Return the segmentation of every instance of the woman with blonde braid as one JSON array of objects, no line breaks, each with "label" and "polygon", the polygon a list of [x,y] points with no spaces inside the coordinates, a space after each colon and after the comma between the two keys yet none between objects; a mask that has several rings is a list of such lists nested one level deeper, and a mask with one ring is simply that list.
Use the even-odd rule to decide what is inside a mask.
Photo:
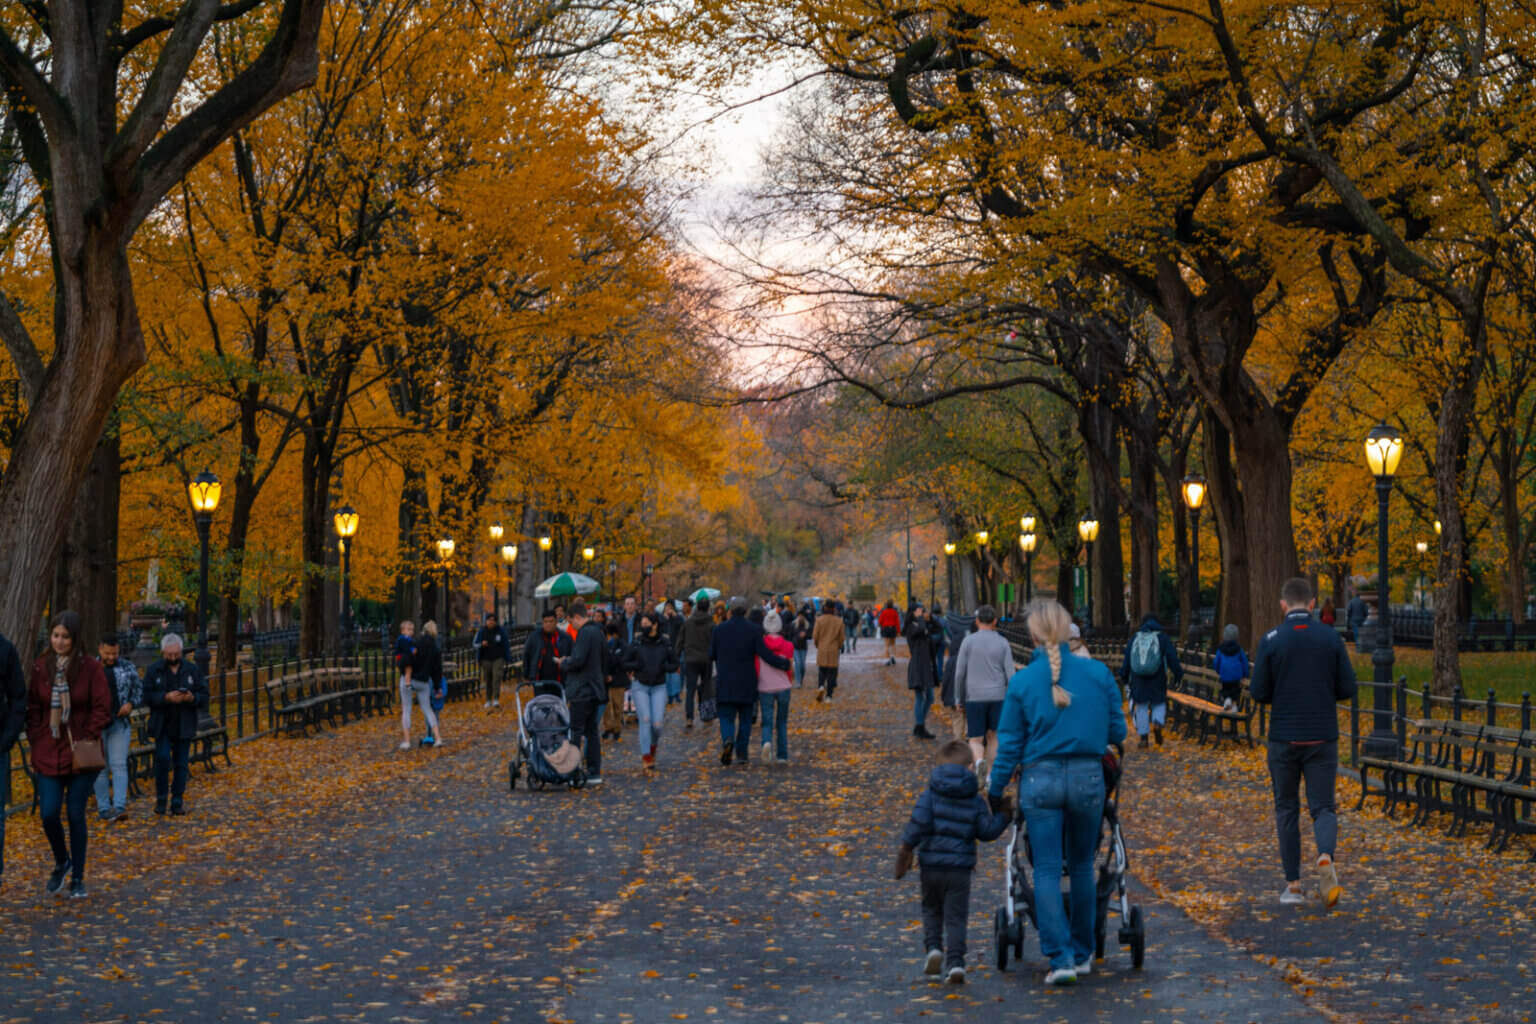
[{"label": "woman with blonde braid", "polygon": [[[990,776],[989,799],[997,808],[1017,768],[1022,767],[1019,801],[1031,842],[1037,923],[1042,951],[1052,967],[1045,980],[1048,985],[1070,985],[1091,969],[1095,942],[1096,906],[1094,861],[1105,797],[1105,784],[1101,759],[1110,746],[1124,742],[1126,727],[1120,695],[1109,669],[1098,661],[1070,656],[1068,649],[1072,623],[1068,611],[1052,600],[1040,599],[1028,605],[1028,625],[1036,648],[1033,660],[1010,678],[998,729],[998,749]],[[1071,882],[1072,909],[1069,926],[1061,889],[1063,849]]]}]

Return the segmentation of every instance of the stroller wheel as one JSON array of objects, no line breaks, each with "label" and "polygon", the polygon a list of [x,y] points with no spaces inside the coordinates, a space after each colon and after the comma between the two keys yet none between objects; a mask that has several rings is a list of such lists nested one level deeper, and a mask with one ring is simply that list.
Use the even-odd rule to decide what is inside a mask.
[{"label": "stroller wheel", "polygon": [[996,910],[994,920],[994,942],[996,953],[996,963],[998,971],[1005,971],[1008,963],[1011,938],[1006,909],[1001,907]]},{"label": "stroller wheel", "polygon": [[514,760],[509,767],[509,790],[516,791],[520,771],[520,767],[518,762]]},{"label": "stroller wheel", "polygon": [[1096,927],[1095,942],[1095,959],[1103,959],[1105,954],[1106,933],[1102,915]]},{"label": "stroller wheel", "polygon": [[1129,924],[1131,954],[1133,967],[1139,969],[1143,967],[1145,952],[1145,935],[1141,909],[1139,906],[1131,909]]},{"label": "stroller wheel", "polygon": [[584,769],[578,769],[570,779],[569,785],[572,790],[578,790],[584,788],[587,781],[587,777]]}]

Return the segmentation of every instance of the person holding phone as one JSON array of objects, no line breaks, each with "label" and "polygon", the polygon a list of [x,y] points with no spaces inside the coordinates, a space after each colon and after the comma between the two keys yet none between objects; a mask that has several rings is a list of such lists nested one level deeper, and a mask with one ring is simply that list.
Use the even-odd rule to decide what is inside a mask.
[{"label": "person holding phone", "polygon": [[184,641],[176,633],[166,633],[161,640],[161,659],[150,666],[144,679],[144,698],[151,711],[147,730],[156,743],[154,762],[156,791],[155,813],[163,816],[167,811],[167,795],[170,797],[170,814],[179,816],[185,813],[184,795],[188,779],[191,744],[197,735],[200,713],[209,707],[210,695],[207,684],[195,667],[183,658]]}]

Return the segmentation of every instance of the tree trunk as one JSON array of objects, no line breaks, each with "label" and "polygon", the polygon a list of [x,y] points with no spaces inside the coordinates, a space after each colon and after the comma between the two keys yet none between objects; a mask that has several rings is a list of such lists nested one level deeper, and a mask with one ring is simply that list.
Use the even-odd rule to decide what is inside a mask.
[{"label": "tree trunk", "polygon": [[398,510],[397,537],[397,562],[394,593],[394,621],[424,621],[423,610],[431,606],[424,604],[422,575],[418,567],[422,546],[421,530],[428,517],[428,497],[425,472],[413,467],[407,467]]},{"label": "tree trunk", "polygon": [[307,658],[319,657],[328,646],[325,632],[327,617],[327,537],[329,533],[330,484],[333,470],[333,452],[328,445],[319,443],[314,430],[306,431],[302,462],[301,532],[302,574],[300,597],[300,656]]},{"label": "tree trunk", "polygon": [[1249,639],[1262,636],[1273,624],[1283,582],[1300,574],[1291,517],[1291,467],[1289,451],[1289,432],[1272,412],[1256,408],[1252,419],[1235,422],[1232,437],[1233,460],[1241,470],[1243,528],[1247,538],[1248,616],[1243,619],[1234,618]]},{"label": "tree trunk", "polygon": [[1159,517],[1156,464],[1146,453],[1143,446],[1133,438],[1130,442],[1130,482],[1131,496],[1130,517],[1131,541],[1131,607],[1128,611],[1128,618],[1133,619],[1157,608],[1160,554],[1158,533]]},{"label": "tree trunk", "polygon": [[12,639],[24,661],[35,653],[42,625],[38,616],[55,577],[55,561],[71,519],[63,510],[72,509],[120,388],[146,359],[126,256],[122,247],[103,230],[90,230],[74,259],[56,260],[55,353],[13,446],[11,460],[0,480],[0,602],[0,632]]},{"label": "tree trunk", "polygon": [[[1208,408],[1202,414],[1202,429],[1205,440],[1205,464],[1208,490],[1207,505],[1213,512],[1208,521],[1213,523],[1221,554],[1222,576],[1218,605],[1218,629],[1229,623],[1243,624],[1263,620],[1262,609],[1272,605],[1260,604],[1261,615],[1255,617],[1249,613],[1252,608],[1249,585],[1246,521],[1242,511],[1244,499],[1239,489],[1232,461],[1230,438],[1225,428]],[[1264,633],[1248,632],[1245,642],[1251,645]]]},{"label": "tree trunk", "polygon": [[85,479],[70,512],[69,531],[57,562],[57,577],[52,604],[53,610],[72,609],[80,616],[83,646],[93,651],[98,639],[116,630],[118,516],[121,479],[120,464],[120,436],[112,429],[95,445]]},{"label": "tree trunk", "polygon": [[1092,588],[1094,624],[1111,628],[1125,625],[1124,580],[1124,558],[1120,534],[1120,509],[1123,503],[1120,482],[1120,446],[1112,412],[1101,401],[1093,400],[1079,408],[1079,429],[1083,437],[1088,458],[1092,513],[1098,521],[1100,532],[1095,543]]},{"label": "tree trunk", "polygon": [[1448,696],[1461,682],[1458,647],[1460,624],[1468,609],[1464,599],[1470,576],[1466,555],[1466,530],[1462,507],[1461,493],[1467,425],[1475,398],[1476,374],[1464,374],[1443,391],[1437,422],[1435,486],[1438,516],[1442,524],[1435,599],[1433,648],[1434,654],[1433,691]]}]

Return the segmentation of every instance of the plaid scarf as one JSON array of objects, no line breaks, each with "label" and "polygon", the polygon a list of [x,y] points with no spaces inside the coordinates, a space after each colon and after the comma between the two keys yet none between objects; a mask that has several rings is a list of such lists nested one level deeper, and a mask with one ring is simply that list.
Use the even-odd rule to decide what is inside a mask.
[{"label": "plaid scarf", "polygon": [[50,711],[50,727],[52,738],[60,738],[62,726],[69,721],[70,711],[70,694],[66,671],[69,662],[69,658],[58,658],[56,662],[56,670],[51,692]]}]

